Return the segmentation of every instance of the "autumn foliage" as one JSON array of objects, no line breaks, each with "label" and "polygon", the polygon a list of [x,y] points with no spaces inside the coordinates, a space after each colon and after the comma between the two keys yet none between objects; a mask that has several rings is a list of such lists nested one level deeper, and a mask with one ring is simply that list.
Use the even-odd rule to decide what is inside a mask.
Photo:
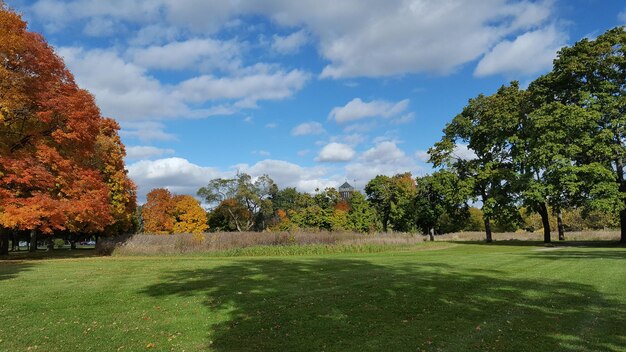
[{"label": "autumn foliage", "polygon": [[126,174],[123,161],[125,151],[117,133],[119,126],[113,120],[103,118],[90,93],[78,87],[63,62],[41,36],[27,31],[26,23],[19,16],[0,4],[0,230],[29,230],[35,233],[52,234],[58,231],[74,233],[110,233],[130,230],[135,206],[135,187]]},{"label": "autumn foliage", "polygon": [[208,229],[206,213],[197,200],[193,197],[189,195],[177,195],[173,196],[167,189],[159,188],[151,191],[147,194],[147,201],[142,210],[142,215],[145,233],[160,234],[183,233],[201,233]]}]

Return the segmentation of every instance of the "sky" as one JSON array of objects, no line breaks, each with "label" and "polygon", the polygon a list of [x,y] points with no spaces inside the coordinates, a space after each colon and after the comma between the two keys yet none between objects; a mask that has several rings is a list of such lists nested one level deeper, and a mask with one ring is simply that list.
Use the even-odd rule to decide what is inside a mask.
[{"label": "sky", "polygon": [[[151,188],[164,187],[177,194],[193,194],[211,179],[244,172],[253,176],[268,175],[282,188],[293,187],[306,192],[338,186],[347,180],[360,190],[373,176],[410,172],[417,177],[432,172],[426,152],[442,135],[442,129],[475,95],[493,93],[502,85],[517,79],[523,87],[548,70],[559,49],[583,38],[592,38],[613,27],[626,24],[626,0],[559,0],[531,1],[481,0],[143,0],[5,0],[9,6],[23,15],[31,30],[42,34],[64,60],[80,86],[92,92],[104,116],[115,118],[122,127],[120,134],[127,150],[126,162],[130,177],[137,183],[140,203]],[[456,150],[458,157],[471,157],[472,152],[462,143]]]}]

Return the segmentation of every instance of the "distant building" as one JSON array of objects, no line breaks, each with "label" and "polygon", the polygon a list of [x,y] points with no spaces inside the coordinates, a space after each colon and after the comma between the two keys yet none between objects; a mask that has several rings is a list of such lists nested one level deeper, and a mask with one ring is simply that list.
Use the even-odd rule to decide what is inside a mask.
[{"label": "distant building", "polygon": [[343,183],[338,189],[338,191],[340,195],[343,200],[349,200],[353,193],[355,189],[347,182]]}]

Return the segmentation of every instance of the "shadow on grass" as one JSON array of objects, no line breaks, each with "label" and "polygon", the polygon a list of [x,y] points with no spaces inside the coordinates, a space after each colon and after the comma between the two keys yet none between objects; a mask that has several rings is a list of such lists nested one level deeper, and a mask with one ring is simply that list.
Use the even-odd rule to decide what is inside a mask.
[{"label": "shadow on grass", "polygon": [[38,260],[61,259],[83,258],[100,256],[94,248],[79,248],[72,250],[64,248],[62,249],[55,249],[50,251],[44,250],[38,250],[35,252],[21,251],[13,252],[9,252],[9,255],[0,257],[0,260],[10,261],[15,260]]},{"label": "shadow on grass", "polygon": [[505,272],[487,271],[469,271],[460,267],[444,265],[377,265],[367,261],[345,259],[291,260],[244,260],[211,269],[173,271],[164,276],[161,283],[146,287],[141,293],[156,297],[178,296],[185,297],[203,297],[209,315],[226,315],[225,321],[212,326],[207,333],[207,347],[217,351],[439,351],[492,350],[505,351],[617,351],[626,349],[626,305],[605,296],[589,285],[541,280],[508,279]]},{"label": "shadow on grass", "polygon": [[0,282],[6,280],[14,278],[18,276],[20,272],[26,271],[30,269],[33,265],[28,263],[14,262],[5,262],[3,263],[0,259]]},{"label": "shadow on grass", "polygon": [[513,240],[499,240],[488,243],[484,241],[449,241],[450,243],[461,244],[486,245],[491,246],[506,246],[551,247],[581,247],[604,248],[626,248],[626,244],[621,243],[617,241],[554,241],[548,244],[547,244],[542,241],[520,240],[511,239]]}]

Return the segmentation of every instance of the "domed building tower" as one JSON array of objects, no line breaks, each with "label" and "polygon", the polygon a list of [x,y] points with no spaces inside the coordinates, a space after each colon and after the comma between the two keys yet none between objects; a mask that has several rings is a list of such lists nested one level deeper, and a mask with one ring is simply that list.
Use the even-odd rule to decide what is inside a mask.
[{"label": "domed building tower", "polygon": [[343,183],[338,189],[338,191],[342,199],[343,200],[348,201],[352,195],[355,189],[347,182]]}]

